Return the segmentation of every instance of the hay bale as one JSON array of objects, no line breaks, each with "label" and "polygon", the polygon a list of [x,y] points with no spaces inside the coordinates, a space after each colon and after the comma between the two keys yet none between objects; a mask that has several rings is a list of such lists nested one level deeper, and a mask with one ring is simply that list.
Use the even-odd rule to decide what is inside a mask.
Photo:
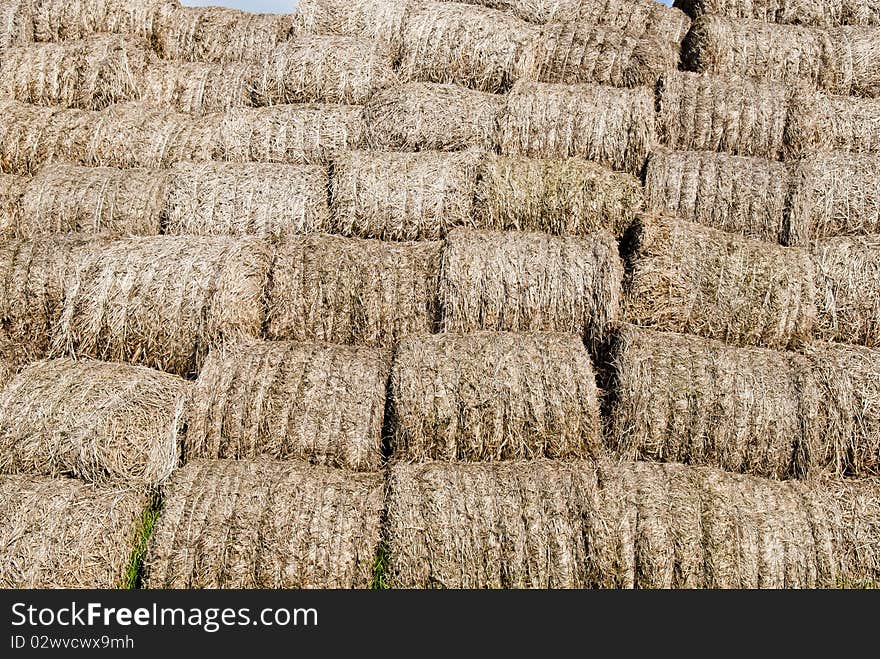
[{"label": "hay bale", "polygon": [[419,4],[408,0],[298,0],[293,18],[295,33],[300,34],[335,35],[361,37],[375,41],[382,46],[388,48],[393,57],[399,53],[401,35],[407,14],[412,6]]},{"label": "hay bale", "polygon": [[875,0],[825,0],[818,2],[811,0],[676,0],[675,5],[694,18],[709,14],[714,14],[733,19],[756,19],[772,23],[809,25],[824,27],[832,27],[842,25],[880,25],[880,4]]},{"label": "hay bale", "polygon": [[291,14],[254,13],[242,10],[213,6],[185,7],[177,6],[159,14],[154,30],[154,45],[159,54],[165,59],[222,63],[227,62],[248,61],[259,62],[265,60],[277,45],[290,38],[293,28],[293,19]]},{"label": "hay bale", "polygon": [[362,151],[347,152],[334,161],[331,180],[333,216],[332,232],[344,235],[391,240],[440,240],[452,227],[473,225],[474,192],[477,182],[478,169],[482,156],[480,151],[471,150],[455,153],[425,151],[417,153],[397,153]]},{"label": "hay bale", "polygon": [[264,316],[263,293],[267,282],[270,260],[268,246],[253,239],[234,239],[223,237],[161,236],[123,239],[81,250],[75,269],[66,277],[62,311],[53,332],[52,354],[57,355],[84,355],[106,360],[131,362],[186,376],[197,372],[209,348],[223,342],[259,336]]},{"label": "hay bale", "polygon": [[115,33],[136,35],[150,40],[154,35],[161,15],[180,6],[176,0],[39,0],[35,3],[34,20],[34,33],[37,41],[56,42],[87,38],[96,33]]},{"label": "hay bale", "polygon": [[541,33],[535,26],[503,12],[465,4],[445,2],[429,2],[412,9],[404,20],[401,41],[400,74],[403,79],[439,83],[454,83],[485,92],[503,93],[525,73],[532,70],[533,43]]},{"label": "hay bale", "polygon": [[394,587],[423,588],[587,587],[684,588],[835,587],[876,583],[880,570],[880,499],[875,481],[779,482],[709,469],[670,464],[557,461],[526,461],[505,463],[398,465],[392,470],[388,522],[390,584]]},{"label": "hay bale", "polygon": [[142,527],[142,517],[149,504],[149,497],[132,489],[116,487],[95,487],[70,478],[49,478],[24,475],[1,475],[0,480],[0,562],[5,568],[0,573],[0,588],[75,588],[104,589],[124,587],[131,556]]},{"label": "hay bale", "polygon": [[522,77],[540,82],[573,84],[592,83],[622,87],[653,86],[664,71],[677,68],[679,60],[679,43],[642,37],[626,32],[585,22],[577,22],[552,23],[543,27],[533,42],[530,67]]},{"label": "hay bale", "polygon": [[166,494],[164,510],[156,525],[145,556],[144,586],[148,588],[369,588],[373,582],[373,570],[380,541],[380,520],[385,501],[382,474],[359,474],[293,461],[195,461],[174,473]]},{"label": "hay bale", "polygon": [[784,151],[790,94],[786,85],[735,78],[723,78],[686,72],[668,72],[661,77],[658,88],[658,106],[657,125],[660,143],[674,150],[717,151],[738,155],[780,159]]},{"label": "hay bale", "polygon": [[146,487],[158,486],[169,476],[177,464],[178,439],[182,436],[184,403],[188,385],[178,377],[147,368],[88,360],[57,359],[35,363],[23,369],[0,392],[0,472],[53,476],[68,475],[93,483],[114,482]]},{"label": "hay bale", "polygon": [[617,173],[582,158],[554,159],[539,159],[489,154],[481,163],[475,201],[476,224],[480,227],[509,230],[540,231],[556,235],[586,235],[606,228],[619,237],[628,228],[644,205],[644,191],[640,181],[629,174]]},{"label": "hay bale", "polygon": [[816,154],[800,160],[793,169],[791,190],[790,213],[800,224],[810,228],[811,235],[816,239],[841,235],[880,234],[880,155],[859,156],[845,153],[836,152]]},{"label": "hay bale", "polygon": [[406,461],[442,460],[463,461],[592,457],[598,455],[602,445],[598,390],[590,358],[580,337],[563,334],[528,334],[480,332],[466,335],[443,334],[408,337],[400,343],[393,366],[390,391],[393,403],[394,457]]},{"label": "hay bale", "polygon": [[340,344],[390,348],[406,335],[434,331],[437,314],[438,283],[442,242],[397,243],[323,235],[289,238],[277,248],[268,298],[267,338],[300,341],[323,341]]},{"label": "hay bale", "polygon": [[39,105],[50,105],[88,109],[101,109],[113,103],[135,100],[140,92],[144,70],[147,66],[148,57],[145,45],[113,35],[93,37],[86,40],[45,44],[34,44],[5,49],[0,65],[0,90],[6,98]]},{"label": "hay bale", "polygon": [[62,163],[47,166],[40,170],[27,186],[21,200],[22,215],[18,227],[18,234],[25,238],[45,234],[75,232],[132,235],[158,235],[161,230],[161,219],[166,200],[168,176],[160,170],[132,169],[127,170],[99,167],[84,167]]},{"label": "hay bale", "polygon": [[17,233],[21,212],[21,199],[27,185],[29,178],[12,174],[0,174],[0,240],[6,240]]},{"label": "hay bale", "polygon": [[[624,324],[617,333],[612,361],[614,398],[609,445],[625,459],[670,462],[715,466],[724,470],[778,478],[802,477],[825,464],[815,462],[817,446],[807,431],[810,413],[808,392],[814,387],[809,360],[802,355],[759,348],[734,348],[717,341],[680,334],[655,332]],[[844,437],[828,434],[822,441],[840,444]]]},{"label": "hay bale", "polygon": [[258,105],[257,93],[262,83],[263,70],[261,66],[247,62],[220,63],[155,61],[145,72],[140,100],[146,105],[173,109],[177,111],[194,115],[204,115],[217,112],[225,112],[232,108]]},{"label": "hay bale", "polygon": [[373,92],[392,85],[396,80],[390,56],[374,42],[361,38],[333,36],[304,36],[282,43],[273,49],[263,67],[263,78],[259,89],[258,104],[309,103],[317,102],[363,104]]},{"label": "hay bale", "polygon": [[33,43],[34,39],[33,0],[3,0],[0,4],[0,48],[6,49],[12,47]]},{"label": "hay bale", "polygon": [[474,147],[493,149],[495,142],[496,118],[503,108],[505,101],[503,96],[475,91],[454,85],[423,83],[408,83],[374,93],[364,107],[365,141],[375,150],[400,150],[404,151],[433,150],[451,151]]},{"label": "hay bale", "polygon": [[325,231],[331,225],[327,196],[327,172],[322,167],[311,165],[285,165],[258,163],[178,163],[172,166],[164,222],[164,232],[172,234],[219,235],[258,235],[262,237],[281,237],[291,234]]},{"label": "hay bale", "polygon": [[733,156],[708,152],[676,151],[661,148],[653,151],[649,158],[645,176],[645,195],[647,207],[654,212],[674,215],[683,219],[732,233],[783,244],[803,244],[810,239],[809,227],[798,222],[788,223],[786,214],[789,189],[789,171],[785,164],[760,158]]},{"label": "hay bale", "polygon": [[233,108],[220,117],[218,145],[214,153],[215,159],[237,162],[268,162],[298,164],[324,164],[340,153],[359,146],[362,140],[363,124],[360,106],[328,105],[282,105],[268,108]]},{"label": "hay bale", "polygon": [[735,235],[674,218],[643,216],[635,225],[628,257],[630,265],[624,315],[628,321],[663,331],[689,333],[741,346],[760,346],[783,349],[810,338],[816,315],[816,295],[813,265],[808,250],[797,247],[783,247]]},{"label": "hay bale", "polygon": [[613,169],[639,175],[655,139],[654,95],[648,87],[624,91],[597,85],[557,85],[542,83],[518,83],[508,95],[505,109],[498,119],[498,141],[502,154],[550,158],[564,158],[578,156],[609,166]]},{"label": "hay bale", "polygon": [[210,353],[195,385],[187,410],[187,432],[185,452],[188,458],[250,459],[262,455],[278,459],[296,459],[359,471],[379,471],[382,464],[382,432],[389,365],[388,356],[374,349],[315,343],[261,342],[234,346]]},{"label": "hay bale", "polygon": [[820,92],[805,92],[801,90],[792,96],[786,135],[786,157],[796,157],[822,150],[839,150],[857,153],[880,153],[880,100],[828,95]]},{"label": "hay bale", "polygon": [[440,286],[444,331],[467,333],[479,330],[564,332],[584,336],[591,348],[601,341],[609,326],[616,321],[620,303],[623,269],[614,237],[604,231],[583,237],[557,236],[526,232],[480,231],[458,229],[449,234],[443,257]]},{"label": "hay bale", "polygon": [[816,275],[817,294],[816,298],[817,312],[814,334],[818,339],[863,345],[880,349],[880,299],[876,296],[880,288],[880,236],[870,236],[862,238],[854,237],[824,239],[811,245]]},{"label": "hay bale", "polygon": [[52,123],[52,117],[57,111],[51,108],[39,107],[14,101],[0,100],[0,168],[5,173],[26,174],[34,170],[45,157],[46,150],[49,149],[56,132]]}]

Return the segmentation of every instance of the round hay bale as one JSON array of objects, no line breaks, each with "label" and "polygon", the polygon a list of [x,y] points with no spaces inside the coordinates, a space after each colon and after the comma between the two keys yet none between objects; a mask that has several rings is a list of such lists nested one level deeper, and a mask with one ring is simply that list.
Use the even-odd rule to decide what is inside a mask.
[{"label": "round hay bale", "polygon": [[674,150],[717,151],[738,155],[780,159],[784,150],[789,107],[790,92],[785,85],[739,78],[724,78],[685,72],[669,72],[662,75],[658,87],[658,107],[657,124],[660,143]]},{"label": "round hay bale", "polygon": [[502,154],[561,159],[578,156],[609,166],[613,169],[639,175],[656,138],[654,103],[654,94],[647,88],[624,90],[595,85],[580,85],[576,86],[520,82],[508,95],[505,109],[498,119],[498,140]]},{"label": "round hay bale", "polygon": [[788,124],[786,128],[786,157],[809,155],[821,150],[839,150],[857,153],[880,153],[880,99],[864,99],[847,96],[835,96],[801,90],[792,96]]},{"label": "round hay bale", "polygon": [[271,257],[267,245],[253,239],[234,239],[223,237],[159,236],[118,240],[80,250],[74,271],[66,277],[62,311],[53,332],[52,355],[84,355],[102,359],[140,364],[184,376],[196,374],[209,348],[222,342],[259,336],[264,318],[263,295],[267,282]]},{"label": "round hay bale", "polygon": [[359,474],[293,461],[217,461],[196,461],[175,472],[166,493],[164,509],[155,526],[145,555],[144,580],[145,588],[346,588],[370,588],[380,540],[380,520],[385,503],[382,474]]},{"label": "round hay bale", "polygon": [[398,348],[393,366],[390,391],[393,403],[394,458],[417,462],[431,459],[473,461],[518,459],[595,457],[602,446],[598,389],[589,354],[578,336],[562,334],[529,334],[481,332],[467,335],[442,334],[407,337]]},{"label": "round hay bale", "polygon": [[254,235],[277,238],[292,234],[326,231],[331,223],[327,197],[327,172],[323,167],[312,165],[287,165],[256,163],[178,163],[172,166],[169,175],[170,182],[165,209],[164,232],[172,234],[219,235]]},{"label": "round hay bale", "polygon": [[186,7],[178,6],[159,13],[154,30],[154,45],[159,54],[165,59],[208,62],[264,61],[277,45],[289,39],[293,29],[292,14],[254,13],[236,9],[214,6]]},{"label": "round hay bale", "polygon": [[475,91],[454,85],[423,83],[408,83],[377,92],[369,99],[364,108],[365,138],[371,149],[388,151],[395,150],[405,151],[434,150],[451,151],[474,147],[493,149],[495,144],[496,118],[503,108],[505,101],[503,96]]},{"label": "round hay bale", "polygon": [[531,70],[532,44],[541,34],[536,27],[507,13],[461,3],[441,2],[429,2],[412,9],[404,20],[401,41],[400,74],[403,79],[440,83],[454,83],[485,92],[503,93],[527,71]]},{"label": "round hay bale", "polygon": [[57,112],[54,108],[39,107],[14,101],[0,100],[0,168],[4,172],[18,174],[28,174],[39,166],[51,144],[54,131],[51,117]]},{"label": "round hay bale", "polygon": [[330,105],[281,105],[267,108],[233,108],[219,117],[219,144],[215,151],[215,159],[237,162],[268,162],[298,164],[325,164],[341,152],[358,147],[362,139],[363,125],[360,106]]},{"label": "round hay bale", "polygon": [[247,62],[219,63],[189,62],[166,62],[161,60],[152,63],[145,73],[140,99],[145,105],[171,109],[193,115],[204,115],[217,112],[225,112],[231,108],[257,105],[257,94],[264,72],[261,66]]},{"label": "round hay bale", "polygon": [[864,345],[875,348],[880,348],[880,257],[880,236],[831,238],[813,243],[812,250],[816,273],[817,301],[817,316],[813,332],[817,339]]},{"label": "round hay bale", "polygon": [[556,235],[586,235],[606,228],[619,237],[628,228],[644,205],[644,191],[640,181],[629,174],[617,173],[582,158],[554,159],[539,159],[489,154],[481,163],[475,201],[476,224],[481,227],[508,230],[541,231]]},{"label": "round hay bale", "polygon": [[4,0],[0,6],[0,46],[4,51],[8,48],[33,43],[34,39],[33,0]]},{"label": "round hay bale", "polygon": [[475,150],[452,153],[427,151],[415,153],[398,153],[363,151],[347,152],[333,162],[331,195],[333,210],[332,232],[344,235],[389,240],[440,240],[454,226],[473,226],[474,194],[482,153]]},{"label": "round hay bale", "polygon": [[262,342],[233,346],[210,353],[200,373],[187,408],[187,430],[185,453],[188,459],[197,458],[250,459],[262,455],[278,459],[296,459],[359,471],[379,471],[382,465],[382,432],[389,365],[387,356],[375,349],[315,343]]},{"label": "round hay bale", "polygon": [[823,0],[819,2],[812,0],[675,0],[675,6],[681,9],[694,18],[706,15],[716,15],[732,19],[756,19],[771,23],[808,25],[826,27],[841,25],[844,18],[844,9],[845,5],[864,4],[867,0]]},{"label": "round hay bale", "polygon": [[741,346],[761,346],[780,349],[794,346],[810,338],[816,315],[815,269],[807,249],[796,247],[783,247],[735,235],[674,218],[643,216],[635,224],[628,257],[630,265],[624,314],[627,321],[665,331],[689,333]]},{"label": "round hay bale", "polygon": [[5,568],[0,573],[0,588],[78,588],[101,589],[121,588],[125,586],[131,557],[139,535],[143,531],[142,518],[149,505],[149,496],[128,488],[89,485],[72,478],[50,478],[25,475],[1,475],[0,482],[0,562]]},{"label": "round hay bale", "polygon": [[68,475],[93,483],[115,482],[144,487],[161,485],[178,463],[178,439],[182,437],[184,405],[188,384],[178,377],[147,368],[88,360],[57,359],[35,363],[22,369],[0,392],[0,472],[53,476]]},{"label": "round hay bale", "polygon": [[816,239],[842,235],[880,234],[880,155],[861,156],[847,153],[835,152],[815,154],[798,161],[793,169],[793,178],[791,190],[790,213],[800,224],[810,228],[811,235]]},{"label": "round hay bale", "polygon": [[609,233],[601,232],[582,237],[554,236],[533,232],[478,231],[459,229],[449,234],[443,256],[440,289],[444,331],[464,333],[481,330],[562,332],[584,336],[592,349],[602,340],[609,326],[617,320],[623,274],[616,241]]},{"label": "round hay bale", "polygon": [[158,26],[158,20],[162,14],[179,7],[177,0],[38,0],[34,14],[34,30],[37,41],[57,42],[87,38],[96,33],[110,33],[131,34],[148,39],[153,37]]},{"label": "round hay bale", "polygon": [[649,158],[645,176],[645,195],[647,207],[653,212],[674,215],[683,219],[732,233],[783,244],[804,244],[810,240],[809,227],[799,222],[788,223],[786,214],[789,189],[789,171],[785,164],[760,158],[733,156],[708,152],[676,151],[660,148],[653,151]]},{"label": "round hay bale", "polygon": [[370,39],[387,48],[394,58],[399,54],[401,36],[405,19],[411,7],[419,3],[408,0],[298,0],[293,17],[294,29],[297,34],[335,35],[359,37]]},{"label": "round hay bale", "polygon": [[11,174],[0,174],[0,240],[6,240],[17,234],[21,215],[21,199],[30,178]]},{"label": "round hay bale", "polygon": [[101,167],[84,167],[68,164],[52,164],[43,168],[29,181],[21,200],[22,213],[17,232],[23,237],[70,232],[130,235],[158,235],[162,228],[161,220],[168,189],[168,176],[160,170],[134,169],[125,170]]},{"label": "round hay bale", "polygon": [[405,335],[434,331],[437,317],[438,283],[442,242],[420,242],[398,243],[323,235],[288,238],[277,248],[268,298],[267,338],[300,341],[323,341],[340,344],[391,347]]},{"label": "round hay bale", "polygon": [[[810,362],[801,355],[760,348],[735,348],[716,341],[681,334],[655,332],[624,324],[617,333],[613,353],[613,403],[609,445],[625,459],[709,465],[731,471],[778,478],[803,477],[822,464],[814,463],[817,447],[809,445],[813,438],[806,435],[807,393],[812,387]],[[832,441],[830,434],[818,440]]]},{"label": "round hay bale", "polygon": [[533,40],[533,51],[529,63],[530,68],[521,77],[541,82],[577,84],[592,83],[622,87],[653,86],[664,71],[677,68],[680,53],[678,43],[643,37],[627,32],[586,22],[552,23],[544,26]]}]

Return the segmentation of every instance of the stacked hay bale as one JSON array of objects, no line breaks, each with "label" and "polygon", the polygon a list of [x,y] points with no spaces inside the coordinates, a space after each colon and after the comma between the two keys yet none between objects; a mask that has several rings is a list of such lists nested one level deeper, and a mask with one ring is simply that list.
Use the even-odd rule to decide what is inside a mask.
[{"label": "stacked hay bale", "polygon": [[31,0],[5,0],[0,6],[0,46],[4,49],[26,45],[34,41],[34,29],[33,8]]},{"label": "stacked hay bale", "polygon": [[792,96],[786,133],[787,153],[793,155],[810,154],[817,151],[836,150],[868,154],[880,154],[880,99],[869,99],[830,95],[819,92],[800,91]]},{"label": "stacked hay bale", "polygon": [[391,56],[397,59],[400,49],[400,39],[403,29],[404,22],[410,10],[419,4],[417,0],[298,0],[293,19],[295,33],[301,34],[332,35],[362,37],[375,41],[390,52]]},{"label": "stacked hay bale", "polygon": [[0,238],[7,239],[17,233],[21,212],[21,199],[29,178],[10,174],[0,174]]},{"label": "stacked hay bale", "polygon": [[833,0],[818,2],[794,0],[676,0],[675,5],[694,18],[709,14],[713,14],[735,19],[758,19],[773,23],[811,25],[829,27],[843,25],[880,25],[880,4],[875,0]]},{"label": "stacked hay bale", "polygon": [[145,72],[139,99],[145,106],[170,109],[197,116],[227,111],[236,107],[246,107],[258,104],[258,92],[264,76],[264,68],[256,64],[246,62],[220,63],[156,61],[152,63]]}]

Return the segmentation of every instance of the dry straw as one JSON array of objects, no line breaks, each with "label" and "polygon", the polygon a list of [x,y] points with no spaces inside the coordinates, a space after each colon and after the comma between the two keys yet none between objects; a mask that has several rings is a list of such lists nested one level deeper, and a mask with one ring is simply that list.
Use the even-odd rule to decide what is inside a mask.
[{"label": "dry straw", "polygon": [[269,247],[255,240],[220,237],[160,236],[119,240],[81,250],[74,269],[65,280],[63,309],[54,332],[53,354],[85,355],[107,360],[132,362],[186,376],[197,372],[208,348],[223,341],[259,336],[264,316],[263,292],[267,282],[270,260]]},{"label": "dry straw", "polygon": [[554,236],[532,232],[479,231],[459,229],[449,234],[443,257],[440,291],[443,314],[443,326],[446,331],[466,333],[479,330],[564,332],[585,336],[591,348],[602,339],[609,325],[616,321],[620,304],[623,267],[618,254],[617,243],[609,233],[601,232],[582,237]]},{"label": "dry straw", "polygon": [[215,6],[199,7],[182,7],[178,6],[160,14],[155,28],[154,43],[158,52],[167,59],[209,62],[262,61],[269,56],[276,46],[290,38],[293,27],[292,14],[262,14]]},{"label": "dry straw", "polygon": [[679,43],[642,37],[620,30],[579,21],[566,23],[555,23],[544,26],[534,40],[530,59],[523,64],[529,67],[523,74],[524,78],[551,83],[595,83],[620,87],[654,86],[663,72],[677,67],[679,60]]},{"label": "dry straw", "polygon": [[779,159],[782,155],[785,145],[790,93],[786,86],[777,83],[703,75],[687,72],[668,72],[659,81],[657,127],[661,144],[676,150],[717,151],[740,155]]},{"label": "dry straw", "polygon": [[645,195],[648,208],[656,213],[666,213],[697,223],[732,233],[784,244],[803,244],[810,239],[808,227],[796,222],[789,226],[786,213],[789,190],[789,171],[785,164],[760,158],[733,156],[709,152],[675,151],[661,148],[652,152],[647,165],[645,177]]},{"label": "dry straw", "polygon": [[391,393],[393,402],[394,458],[418,462],[429,459],[475,461],[546,457],[551,458],[594,457],[602,447],[598,389],[589,354],[578,335],[481,332],[463,335],[445,333],[405,338],[398,348],[392,372]]},{"label": "dry straw", "polygon": [[145,558],[144,586],[150,588],[368,588],[372,584],[375,561],[380,541],[380,519],[385,502],[382,474],[358,474],[299,462],[245,461],[195,461],[176,472],[168,488],[163,512],[156,524]]},{"label": "dry straw", "polygon": [[773,23],[811,25],[829,27],[844,25],[880,25],[880,3],[876,0],[823,0],[819,2],[812,0],[676,0],[675,5],[694,18],[707,14],[713,14],[735,19],[757,19]]},{"label": "dry straw", "polygon": [[30,180],[21,199],[22,214],[17,233],[24,237],[67,232],[120,234],[125,235],[155,235],[160,233],[162,213],[165,207],[168,184],[167,174],[161,170],[131,169],[126,170],[100,167],[87,167],[61,163],[45,166]]},{"label": "dry straw", "polygon": [[503,154],[547,158],[582,157],[621,171],[639,175],[656,138],[655,124],[654,95],[648,87],[624,91],[599,85],[557,85],[545,83],[518,83],[507,97],[506,106],[498,121],[498,143]]},{"label": "dry straw", "polygon": [[268,302],[268,338],[301,341],[324,341],[340,344],[390,347],[405,335],[434,331],[437,314],[438,282],[442,242],[417,242],[397,243],[323,235],[287,239],[277,249]]},{"label": "dry straw", "polygon": [[186,458],[250,459],[262,454],[277,459],[296,458],[315,463],[361,471],[379,471],[382,461],[382,431],[389,366],[387,356],[375,349],[315,343],[262,342],[232,346],[210,353],[196,383],[187,411]]},{"label": "dry straw", "polygon": [[880,155],[861,156],[839,152],[811,155],[799,161],[793,171],[790,211],[792,218],[809,229],[814,239],[842,235],[869,234],[880,234]]},{"label": "dry straw", "polygon": [[183,431],[183,412],[187,384],[180,378],[147,368],[87,360],[58,359],[36,363],[24,368],[0,392],[0,472],[36,474],[50,476],[68,475],[95,483],[115,482],[146,487],[162,484],[177,464],[179,434]]},{"label": "dry straw", "polygon": [[812,153],[818,150],[840,150],[861,153],[880,153],[880,99],[867,99],[845,96],[836,96],[800,90],[792,96],[786,133],[786,156],[795,156]]},{"label": "dry straw", "polygon": [[375,41],[385,47],[395,56],[399,53],[400,39],[407,14],[415,3],[410,0],[300,0],[297,4],[293,19],[295,33],[300,34],[335,35],[362,37]]},{"label": "dry straw", "polygon": [[454,83],[485,92],[503,93],[526,72],[531,70],[531,58],[534,53],[533,43],[539,36],[538,28],[507,13],[460,3],[440,2],[429,2],[412,9],[404,21],[401,42],[400,74],[404,79],[440,83]]},{"label": "dry straw", "polygon": [[542,231],[557,235],[586,235],[606,228],[619,237],[628,228],[644,205],[644,191],[640,181],[631,175],[615,172],[582,158],[542,159],[511,156],[498,156],[491,154],[482,160],[475,201],[476,223],[484,228]]},{"label": "dry straw", "polygon": [[257,100],[260,104],[299,103],[317,102],[363,104],[373,92],[392,85],[396,80],[390,56],[373,41],[360,38],[332,36],[304,36],[280,44],[273,49],[263,67],[263,75]]},{"label": "dry straw", "polygon": [[783,247],[743,237],[673,218],[658,216],[644,216],[636,223],[628,256],[630,264],[625,316],[631,322],[666,331],[690,333],[736,345],[787,348],[810,338],[816,314],[816,295],[813,263],[807,250],[799,247]]},{"label": "dry straw", "polygon": [[89,114],[82,111],[61,111],[51,108],[35,106],[14,101],[0,100],[0,168],[5,173],[26,174],[32,172],[44,162],[49,161],[55,157],[65,128],[60,121],[53,121],[53,116],[59,116]]},{"label": "dry straw", "polygon": [[17,47],[34,42],[33,0],[3,0],[0,4],[0,48],[4,49]]},{"label": "dry straw", "polygon": [[149,39],[153,38],[158,28],[158,22],[161,16],[170,11],[174,11],[180,6],[176,0],[39,0],[35,3],[34,20],[34,30],[37,41],[57,42],[87,38],[95,33],[109,33],[132,34]]},{"label": "dry straw", "polygon": [[313,165],[292,165],[257,163],[178,163],[172,166],[169,174],[170,184],[165,208],[164,231],[171,234],[222,235],[256,235],[275,238],[293,234],[325,231],[331,222],[327,199],[327,174],[324,168]]},{"label": "dry straw", "polygon": [[876,481],[781,482],[674,464],[526,461],[509,463],[397,465],[392,472],[388,526],[389,548],[389,580],[391,587],[574,588],[724,588],[869,586],[880,578],[880,501]]},{"label": "dry straw", "polygon": [[107,589],[123,587],[143,514],[149,503],[147,496],[131,489],[92,486],[71,478],[49,478],[26,475],[2,475],[0,479],[0,530],[0,588],[76,588]]},{"label": "dry straw", "polygon": [[411,82],[378,92],[371,97],[364,108],[365,136],[370,147],[377,150],[437,150],[452,151],[469,147],[494,148],[495,140],[496,120],[505,103],[505,97],[471,90],[455,85]]},{"label": "dry straw", "polygon": [[354,151],[344,154],[333,162],[332,179],[333,232],[344,235],[391,240],[439,240],[453,227],[473,225],[473,199],[482,152],[469,150],[453,153],[428,151],[409,153]]},{"label": "dry straw", "polygon": [[880,235],[861,238],[835,238],[819,241],[813,244],[812,249],[816,273],[817,301],[817,316],[814,332],[816,337],[824,340],[858,344],[880,348],[880,257]]},{"label": "dry straw", "polygon": [[20,219],[21,211],[21,199],[29,180],[28,178],[11,174],[0,174],[0,239],[6,240],[17,233]]},{"label": "dry straw", "polygon": [[202,115],[226,111],[232,108],[258,105],[257,93],[263,79],[263,67],[249,62],[217,63],[157,61],[152,63],[145,72],[140,98],[144,105],[172,109],[193,115]]}]

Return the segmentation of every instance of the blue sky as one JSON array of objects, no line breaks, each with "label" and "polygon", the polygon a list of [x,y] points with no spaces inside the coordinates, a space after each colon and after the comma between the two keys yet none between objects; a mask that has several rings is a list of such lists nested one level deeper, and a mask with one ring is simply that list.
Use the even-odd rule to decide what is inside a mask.
[{"label": "blue sky", "polygon": [[[219,5],[238,8],[254,12],[287,12],[292,11],[296,4],[296,0],[182,0],[182,4],[192,6]],[[673,0],[661,0],[664,4],[671,5]]]}]

